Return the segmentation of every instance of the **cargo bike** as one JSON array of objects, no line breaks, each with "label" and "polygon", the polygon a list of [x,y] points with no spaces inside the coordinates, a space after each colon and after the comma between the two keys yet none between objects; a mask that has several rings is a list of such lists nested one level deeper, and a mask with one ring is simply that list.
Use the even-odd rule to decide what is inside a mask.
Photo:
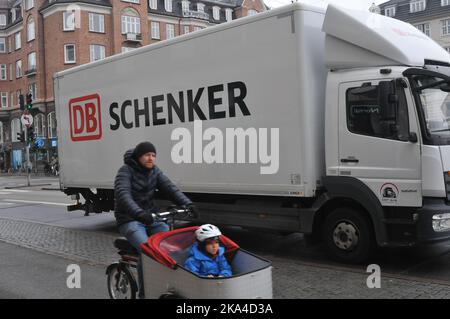
[{"label": "cargo bike", "polygon": [[[171,207],[166,211],[158,214],[158,220],[166,221],[169,225],[171,230],[150,236],[148,242],[142,245],[143,276],[145,297],[153,299],[175,299],[179,298],[196,299],[206,298],[211,299],[268,299],[272,298],[272,269],[271,262],[253,254],[239,247],[235,242],[223,235],[220,239],[221,243],[225,248],[225,255],[232,269],[233,276],[227,278],[221,277],[210,278],[196,275],[184,267],[184,262],[188,257],[191,245],[196,241],[195,232],[197,226],[173,229],[175,217],[190,213],[183,207]],[[138,288],[136,271],[139,254],[125,238],[117,238],[114,243],[120,257],[119,261],[110,265],[106,271],[109,295],[113,299],[136,299]]]}]

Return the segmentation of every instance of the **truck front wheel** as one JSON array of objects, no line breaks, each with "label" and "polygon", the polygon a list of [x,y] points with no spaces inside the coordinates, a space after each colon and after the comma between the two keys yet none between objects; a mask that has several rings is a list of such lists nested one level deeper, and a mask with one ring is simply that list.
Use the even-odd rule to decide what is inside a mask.
[{"label": "truck front wheel", "polygon": [[350,263],[361,263],[367,260],[372,253],[375,246],[375,239],[373,233],[372,225],[370,221],[363,212],[360,212],[353,208],[346,207],[344,208],[338,208],[332,211],[325,219],[323,226],[323,236],[324,242],[331,257],[339,262]]}]

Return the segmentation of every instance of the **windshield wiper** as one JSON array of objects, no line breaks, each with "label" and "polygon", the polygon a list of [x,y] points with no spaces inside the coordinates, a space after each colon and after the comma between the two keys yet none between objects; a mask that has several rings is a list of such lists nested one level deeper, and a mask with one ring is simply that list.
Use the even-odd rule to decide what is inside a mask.
[{"label": "windshield wiper", "polygon": [[435,133],[440,132],[450,131],[450,128],[446,128],[448,129],[443,129],[431,131],[431,133]]}]

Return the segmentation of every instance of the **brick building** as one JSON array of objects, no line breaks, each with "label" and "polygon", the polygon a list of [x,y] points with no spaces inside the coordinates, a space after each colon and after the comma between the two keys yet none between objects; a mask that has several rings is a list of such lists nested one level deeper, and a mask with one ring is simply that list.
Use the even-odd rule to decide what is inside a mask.
[{"label": "brick building", "polygon": [[17,133],[22,130],[20,121],[19,96],[31,93],[33,97],[33,110],[35,132],[41,143],[41,147],[34,147],[32,160],[35,168],[41,168],[43,161],[47,161],[57,154],[57,144],[55,106],[53,94],[53,74],[59,71],[180,35],[234,19],[264,11],[268,9],[261,0],[81,0],[77,1],[61,0],[0,0],[0,169],[19,168],[24,160],[24,143],[17,141]]}]

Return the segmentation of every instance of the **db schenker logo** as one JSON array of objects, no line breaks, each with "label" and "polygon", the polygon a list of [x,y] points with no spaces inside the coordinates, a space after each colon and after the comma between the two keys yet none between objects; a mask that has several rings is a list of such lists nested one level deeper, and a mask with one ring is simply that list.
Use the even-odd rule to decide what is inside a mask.
[{"label": "db schenker logo", "polygon": [[100,98],[98,94],[92,94],[85,96],[71,99],[69,102],[70,132],[72,141],[79,141],[96,140],[101,139],[102,135],[101,115],[100,106]]}]

